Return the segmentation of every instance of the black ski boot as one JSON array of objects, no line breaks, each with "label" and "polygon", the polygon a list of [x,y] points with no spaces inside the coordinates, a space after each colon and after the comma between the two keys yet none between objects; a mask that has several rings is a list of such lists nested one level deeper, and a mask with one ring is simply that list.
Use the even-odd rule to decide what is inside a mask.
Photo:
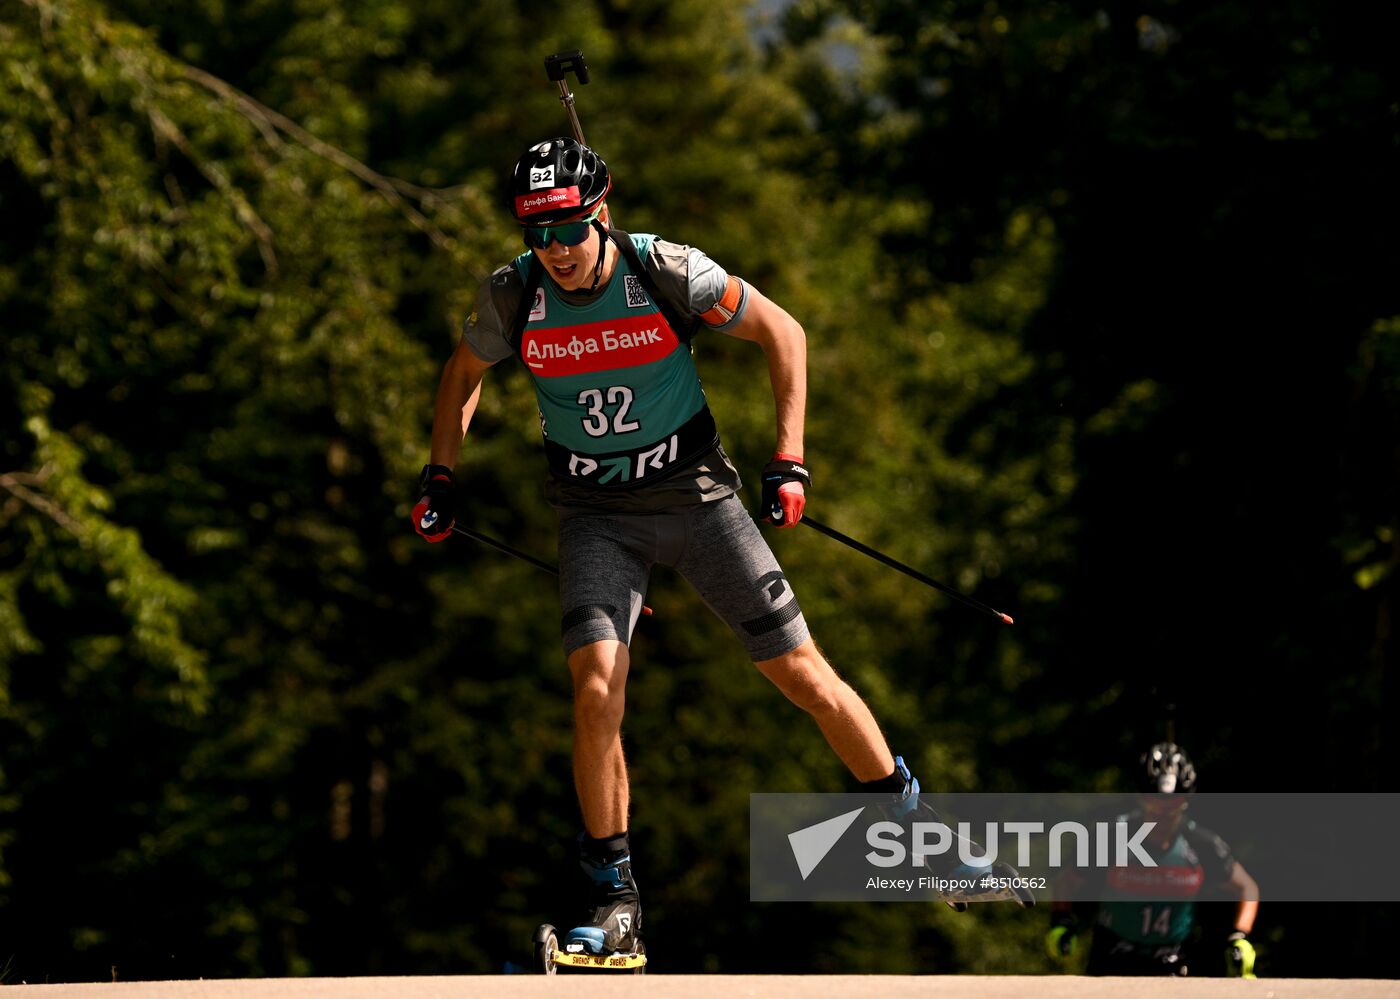
[{"label": "black ski boot", "polygon": [[[950,827],[956,841],[952,849],[944,853],[925,857],[924,867],[941,882],[937,892],[954,911],[964,911],[971,901],[1015,901],[1023,907],[1034,906],[1035,897],[1014,867],[1003,862],[980,861],[969,864],[960,860],[960,850],[966,842],[976,849],[966,851],[971,855],[987,853],[980,845],[963,837]],[[934,807],[920,800],[920,787],[901,757],[895,757],[895,772],[891,779],[903,781],[903,787],[882,810],[888,819],[907,827],[917,821],[943,823]]]},{"label": "black ski boot", "polygon": [[603,840],[593,840],[585,835],[580,837],[580,864],[589,878],[587,902],[582,922],[567,933],[564,940],[564,953],[598,955],[635,953],[638,949],[641,918],[639,896],[632,872],[627,833]]}]

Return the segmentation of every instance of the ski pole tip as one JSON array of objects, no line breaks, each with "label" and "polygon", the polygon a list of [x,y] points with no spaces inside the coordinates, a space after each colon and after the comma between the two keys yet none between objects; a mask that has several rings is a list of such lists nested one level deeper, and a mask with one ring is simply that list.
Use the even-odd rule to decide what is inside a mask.
[{"label": "ski pole tip", "polygon": [[1008,625],[1014,624],[1013,618],[1009,615],[1001,612],[997,612],[1001,620]]}]

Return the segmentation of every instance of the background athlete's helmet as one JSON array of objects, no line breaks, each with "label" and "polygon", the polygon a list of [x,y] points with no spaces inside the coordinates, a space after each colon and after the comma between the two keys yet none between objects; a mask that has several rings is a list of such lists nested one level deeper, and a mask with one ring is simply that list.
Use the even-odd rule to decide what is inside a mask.
[{"label": "background athlete's helmet", "polygon": [[1196,771],[1188,755],[1176,744],[1168,742],[1154,744],[1142,757],[1142,789],[1147,792],[1166,793],[1184,793],[1194,790],[1196,779]]},{"label": "background athlete's helmet", "polygon": [[530,148],[518,161],[511,182],[512,212],[517,221],[526,225],[550,225],[588,212],[603,200],[610,186],[610,177],[605,162],[593,150],[571,138],[561,137],[542,142]]}]

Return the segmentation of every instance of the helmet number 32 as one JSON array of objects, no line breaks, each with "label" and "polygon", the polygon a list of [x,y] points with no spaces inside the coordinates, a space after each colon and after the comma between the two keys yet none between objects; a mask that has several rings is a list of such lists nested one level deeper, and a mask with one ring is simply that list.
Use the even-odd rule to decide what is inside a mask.
[{"label": "helmet number 32", "polygon": [[[633,400],[633,390],[627,386],[610,386],[606,390],[588,389],[581,391],[576,401],[587,409],[587,417],[581,421],[583,429],[591,437],[603,437],[609,433],[624,434],[641,429],[638,421],[626,419]],[[607,407],[617,407],[610,417],[605,409],[605,397]]]}]

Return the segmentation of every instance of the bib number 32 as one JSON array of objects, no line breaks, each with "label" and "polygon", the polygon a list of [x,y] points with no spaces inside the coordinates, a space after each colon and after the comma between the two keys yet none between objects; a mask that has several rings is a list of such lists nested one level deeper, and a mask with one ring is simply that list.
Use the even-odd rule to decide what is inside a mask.
[{"label": "bib number 32", "polygon": [[[577,398],[577,403],[585,408],[587,415],[582,421],[582,429],[591,437],[603,437],[609,433],[624,434],[641,429],[638,422],[627,418],[634,397],[631,387],[619,386],[609,386],[606,390],[586,389],[580,392]],[[606,408],[616,407],[610,415]]]}]

